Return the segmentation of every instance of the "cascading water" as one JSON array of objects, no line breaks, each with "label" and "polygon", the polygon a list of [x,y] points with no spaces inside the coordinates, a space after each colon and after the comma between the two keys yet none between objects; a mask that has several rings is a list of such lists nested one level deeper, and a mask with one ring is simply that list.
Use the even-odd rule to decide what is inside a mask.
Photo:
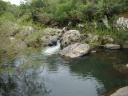
[{"label": "cascading water", "polygon": [[60,46],[61,48],[60,43],[60,39],[59,41],[58,39],[57,44],[56,46],[48,47],[47,47],[43,50],[42,51],[44,55],[50,55],[58,53],[60,50]]}]

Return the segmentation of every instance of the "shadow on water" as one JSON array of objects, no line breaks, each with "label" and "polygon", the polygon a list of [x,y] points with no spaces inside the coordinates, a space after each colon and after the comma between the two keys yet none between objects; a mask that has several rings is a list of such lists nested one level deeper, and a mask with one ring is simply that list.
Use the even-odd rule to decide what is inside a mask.
[{"label": "shadow on water", "polygon": [[97,96],[102,93],[102,92],[111,88],[119,87],[128,85],[128,76],[114,69],[113,65],[118,64],[123,64],[128,63],[128,50],[119,50],[113,51],[105,50],[101,50],[96,53],[90,54],[78,59],[67,61],[60,57],[58,53],[59,51],[56,53],[49,55],[43,55],[42,52],[38,52],[30,55],[24,55],[9,63],[10,66],[2,67],[4,68],[8,67],[11,69],[9,73],[7,71],[0,73],[0,95],[3,96]]}]

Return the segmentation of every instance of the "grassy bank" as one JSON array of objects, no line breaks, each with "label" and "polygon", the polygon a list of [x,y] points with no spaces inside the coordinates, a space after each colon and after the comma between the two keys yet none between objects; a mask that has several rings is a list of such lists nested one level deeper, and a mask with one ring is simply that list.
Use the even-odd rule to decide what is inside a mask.
[{"label": "grassy bank", "polygon": [[[114,43],[124,45],[122,44],[128,41],[128,30],[118,30],[113,25],[119,17],[123,15],[128,13],[127,8],[128,10],[128,1],[126,0],[90,0],[92,1],[86,0],[60,0],[62,1],[54,0],[32,0],[29,2],[23,3],[19,6],[13,5],[8,2],[3,2],[5,1],[0,0],[0,51],[1,56],[0,57],[0,63],[4,63],[9,60],[7,59],[11,60],[15,58],[21,54],[23,54],[27,52],[32,49],[38,48],[42,46],[42,43],[39,38],[44,34],[43,32],[44,28],[49,27],[56,27],[60,28],[67,27],[67,29],[75,29],[79,30],[82,34],[86,34],[90,33],[96,35],[102,40],[105,36],[109,36],[113,38],[114,40],[113,44]],[[107,28],[102,22],[105,15],[107,16],[109,22],[108,23],[110,27],[111,28]],[[84,27],[80,27],[76,26],[79,24],[84,24]],[[94,24],[95,23],[98,25],[94,26]],[[69,22],[71,22],[70,24],[69,26]],[[31,30],[29,29],[34,28]]]}]

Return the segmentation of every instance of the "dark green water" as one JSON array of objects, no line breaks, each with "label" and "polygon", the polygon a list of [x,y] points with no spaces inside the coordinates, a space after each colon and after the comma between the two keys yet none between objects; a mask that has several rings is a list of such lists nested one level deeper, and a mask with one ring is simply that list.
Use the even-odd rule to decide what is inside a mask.
[{"label": "dark green water", "polygon": [[127,75],[115,70],[113,66],[117,64],[127,64],[128,62],[128,50],[119,50],[113,51],[105,50],[101,50],[96,53],[90,54],[89,54],[81,58],[73,60],[63,60],[58,53],[46,56],[44,54],[43,56],[41,52],[34,53],[30,55],[24,55],[11,62],[10,63],[10,67],[7,63],[4,68],[9,67],[11,68],[12,73],[6,73],[8,72],[0,73],[0,96],[97,96],[101,94],[105,91],[116,87],[128,86],[128,73]]}]

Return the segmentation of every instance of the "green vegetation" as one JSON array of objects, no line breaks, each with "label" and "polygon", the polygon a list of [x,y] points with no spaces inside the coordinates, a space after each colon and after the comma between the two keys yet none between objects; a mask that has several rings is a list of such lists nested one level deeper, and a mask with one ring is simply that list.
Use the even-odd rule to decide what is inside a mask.
[{"label": "green vegetation", "polygon": [[[70,29],[70,28],[74,29],[78,29],[83,33],[90,33],[99,35],[101,38],[106,35],[109,35],[116,39],[115,41],[120,44],[124,42],[124,41],[128,41],[128,30],[123,30],[123,32],[118,31],[113,25],[119,16],[123,15],[128,13],[128,0],[26,0],[26,3],[22,3],[22,4],[18,6],[10,4],[9,2],[5,2],[1,0],[0,1],[0,55],[1,53],[0,58],[1,58],[0,62],[6,61],[5,57],[13,59],[15,57],[27,50],[30,49],[40,47],[41,43],[39,39],[43,34],[43,30],[45,27],[52,26],[62,27],[66,26]],[[105,14],[108,18],[109,24],[111,28],[108,29],[102,22]],[[79,24],[83,24],[86,25],[82,28],[78,28],[77,25]],[[18,40],[15,40],[11,41],[9,37],[13,36]],[[23,49],[17,44],[20,42],[23,47]],[[68,22],[72,22],[72,26],[68,26]],[[96,27],[94,27],[94,22],[98,23]],[[33,30],[29,30],[30,26],[34,28]],[[25,26],[29,26],[27,28],[23,27]],[[29,46],[29,48],[28,47],[26,48],[25,46]],[[19,46],[17,47],[15,49],[15,46]],[[25,51],[24,48],[25,48],[27,49]]]}]

